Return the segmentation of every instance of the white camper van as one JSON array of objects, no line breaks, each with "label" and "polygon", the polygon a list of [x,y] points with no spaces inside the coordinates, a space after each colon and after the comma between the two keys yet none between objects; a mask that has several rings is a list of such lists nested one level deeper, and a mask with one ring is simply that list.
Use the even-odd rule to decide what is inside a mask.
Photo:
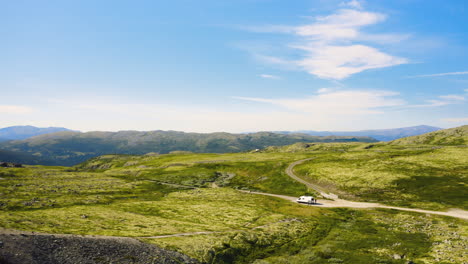
[{"label": "white camper van", "polygon": [[299,203],[314,204],[316,203],[316,199],[314,197],[310,196],[300,196],[296,201]]}]

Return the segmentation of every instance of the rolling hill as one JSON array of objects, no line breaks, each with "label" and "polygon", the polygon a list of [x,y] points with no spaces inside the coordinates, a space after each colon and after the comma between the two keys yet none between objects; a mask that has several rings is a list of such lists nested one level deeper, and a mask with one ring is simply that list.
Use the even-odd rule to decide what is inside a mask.
[{"label": "rolling hill", "polygon": [[35,156],[29,153],[26,153],[15,151],[4,150],[0,149],[0,162],[8,162],[25,164],[34,165],[39,165],[37,164],[46,165],[50,165],[54,164],[52,161],[46,160],[37,156]]},{"label": "rolling hill", "polygon": [[424,125],[419,126],[405,127],[401,128],[385,129],[370,130],[352,131],[312,131],[308,130],[293,132],[282,131],[277,133],[289,134],[292,133],[300,133],[317,136],[358,136],[371,137],[376,139],[380,141],[389,141],[405,137],[419,135],[439,130],[443,129],[442,128]]},{"label": "rolling hill", "polygon": [[442,130],[424,134],[422,135],[409,137],[400,139],[390,142],[390,144],[397,145],[423,144],[428,145],[464,145],[468,144],[468,125],[464,126]]},{"label": "rolling hill", "polygon": [[46,160],[50,160],[57,165],[74,165],[96,156],[107,154],[143,154],[151,152],[165,154],[174,151],[187,151],[201,153],[230,153],[247,151],[264,148],[268,146],[280,146],[292,144],[298,142],[376,142],[376,140],[368,137],[353,137],[333,136],[321,137],[302,134],[291,134],[287,135],[268,132],[262,132],[247,134],[213,133],[208,134],[196,133],[188,133],[172,131],[151,131],[147,132],[131,131],[107,132],[88,132],[84,133],[71,131],[65,131],[42,135],[19,141],[12,141],[0,143],[0,149],[33,154]]}]

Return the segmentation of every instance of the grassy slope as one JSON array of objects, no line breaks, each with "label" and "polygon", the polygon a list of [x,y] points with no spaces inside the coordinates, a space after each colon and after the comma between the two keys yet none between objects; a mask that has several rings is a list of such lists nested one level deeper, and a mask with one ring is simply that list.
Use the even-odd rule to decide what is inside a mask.
[{"label": "grassy slope", "polygon": [[374,202],[381,202],[386,204],[439,210],[454,207],[468,209],[468,203],[466,199],[468,192],[467,172],[468,168],[468,152],[466,147],[447,146],[442,148],[424,147],[408,147],[379,144],[370,148],[364,146],[348,149],[344,151],[314,151],[315,159],[302,164],[295,168],[296,174],[305,179],[319,184],[340,195],[349,199]]},{"label": "grassy slope", "polygon": [[[410,137],[387,143],[366,144],[354,143],[332,144],[311,144],[299,143],[283,147],[270,147],[265,151],[275,153],[311,153],[316,158],[294,168],[297,175],[309,181],[314,182],[348,199],[375,202],[381,202],[386,204],[440,210],[454,207],[468,209],[468,202],[466,198],[468,194],[468,149],[466,145],[459,145],[466,142],[468,126],[438,131],[418,136]],[[413,143],[424,143],[418,145]]]},{"label": "grassy slope", "polygon": [[154,156],[147,155],[143,156],[109,155],[95,158],[77,166],[80,170],[101,171],[108,175],[127,178],[131,174],[133,179],[143,179],[166,184],[174,184],[197,187],[226,186],[238,189],[254,190],[275,193],[293,195],[300,195],[307,192],[306,188],[285,175],[284,171],[290,162],[307,157],[307,154],[298,153],[293,155],[282,153],[273,154],[269,153],[242,153],[238,154],[174,154]]},{"label": "grassy slope", "polygon": [[4,150],[0,149],[0,161],[3,162],[9,162],[27,164],[35,165],[36,164],[50,165],[54,163],[51,161],[46,160],[28,153],[13,151]]},{"label": "grassy slope", "polygon": [[400,139],[390,142],[390,144],[399,145],[413,145],[417,144],[440,145],[468,145],[468,125],[464,126],[442,130],[424,134],[418,136],[408,137]]},{"label": "grassy slope", "polygon": [[[363,210],[321,209],[298,205],[277,199],[237,192],[228,187],[251,189],[295,195],[306,192],[303,186],[292,181],[282,172],[290,161],[310,157],[311,153],[243,153],[239,154],[190,154],[147,156],[110,155],[93,159],[75,168],[48,167],[9,168],[0,170],[0,227],[44,232],[123,236],[137,237],[200,231],[216,231],[221,233],[206,235],[143,240],[169,248],[175,249],[209,263],[244,263],[256,260],[260,263],[404,263],[410,259],[420,263],[433,263],[438,260],[461,260],[466,243],[466,223],[455,219],[383,210]],[[325,144],[308,147],[314,155],[324,152],[339,153],[343,150],[362,149],[361,145],[350,144],[342,145]],[[395,254],[407,256],[403,261],[394,259]],[[189,189],[179,185],[204,188]]]}]

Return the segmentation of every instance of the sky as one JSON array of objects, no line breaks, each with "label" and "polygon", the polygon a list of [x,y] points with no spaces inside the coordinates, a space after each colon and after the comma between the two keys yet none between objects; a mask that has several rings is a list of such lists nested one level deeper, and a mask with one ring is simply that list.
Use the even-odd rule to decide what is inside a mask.
[{"label": "sky", "polygon": [[350,0],[174,0],[128,1],[114,0],[46,1],[0,0],[0,127],[17,125],[56,126],[84,131],[153,130],[173,130],[191,132],[235,132],[311,130],[346,131],[403,127],[426,124],[446,128],[468,124],[468,2],[464,0],[394,0],[368,1]]}]

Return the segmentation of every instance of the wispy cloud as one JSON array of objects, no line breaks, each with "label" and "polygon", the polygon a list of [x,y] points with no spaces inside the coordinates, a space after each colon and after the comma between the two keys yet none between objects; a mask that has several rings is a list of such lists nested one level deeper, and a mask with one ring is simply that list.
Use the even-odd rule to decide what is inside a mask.
[{"label": "wispy cloud", "polygon": [[304,36],[309,38],[308,40],[332,41],[337,40],[351,40],[359,38],[360,34],[360,28],[366,26],[376,24],[385,20],[386,16],[383,14],[351,9],[341,9],[329,16],[317,17],[315,23],[294,27],[295,33],[300,36]]},{"label": "wispy cloud", "polygon": [[259,77],[266,79],[273,79],[277,80],[282,78],[280,77],[275,75],[265,74],[260,74]]},{"label": "wispy cloud", "polygon": [[468,123],[468,117],[463,117],[461,118],[446,118],[442,119],[442,121],[454,123],[466,123],[464,122]]},{"label": "wispy cloud", "polygon": [[409,34],[372,34],[362,32],[362,28],[380,23],[386,20],[387,16],[381,13],[362,10],[362,4],[358,1],[352,1],[341,4],[347,8],[340,9],[331,15],[316,17],[314,23],[297,26],[285,26],[271,25],[263,27],[254,27],[249,29],[256,32],[268,32],[285,33],[294,35],[298,38],[298,42],[287,47],[302,51],[302,58],[294,60],[279,58],[275,56],[265,56],[272,64],[288,64],[305,71],[320,78],[336,80],[347,78],[354,74],[370,69],[383,68],[408,63],[408,59],[388,54],[369,44],[362,44],[362,42],[379,43],[399,42],[409,37]]},{"label": "wispy cloud", "polygon": [[5,114],[27,114],[33,112],[33,109],[30,107],[14,105],[0,105],[0,113]]},{"label": "wispy cloud", "polygon": [[468,75],[468,71],[462,71],[460,72],[454,72],[440,73],[432,74],[420,75],[408,76],[408,78],[416,78],[433,77],[449,76],[454,75]]},{"label": "wispy cloud", "polygon": [[292,111],[303,113],[318,114],[328,118],[333,117],[353,116],[354,117],[372,114],[380,114],[393,111],[398,111],[419,108],[429,108],[438,107],[456,104],[461,104],[465,102],[465,97],[460,95],[445,95],[439,96],[435,99],[426,100],[423,104],[409,104],[401,98],[399,93],[391,91],[347,90],[343,90],[328,88],[321,88],[313,95],[303,98],[281,98],[277,99],[253,97],[233,97],[236,99],[254,102],[271,104]]},{"label": "wispy cloud", "polygon": [[362,8],[362,1],[353,0],[348,2],[343,2],[339,5],[341,6],[350,7],[360,9]]},{"label": "wispy cloud", "polygon": [[398,93],[389,91],[362,91],[358,90],[334,91],[320,89],[318,94],[303,98],[290,98],[272,99],[264,98],[242,97],[234,97],[237,99],[248,101],[272,104],[291,110],[300,112],[318,114],[316,115],[331,116],[342,115],[346,116],[353,115],[372,114],[383,113],[379,108],[398,106],[404,105],[405,101],[393,97],[399,94]]},{"label": "wispy cloud", "polygon": [[460,95],[445,95],[441,96],[438,96],[442,99],[453,101],[464,101],[465,99],[465,97]]},{"label": "wispy cloud", "polygon": [[308,52],[307,57],[296,63],[309,73],[321,78],[328,79],[334,79],[338,80],[346,78],[354,74],[370,69],[387,67],[407,63],[406,59],[391,56],[371,47],[362,45],[338,46],[326,45],[309,46],[297,47]]},{"label": "wispy cloud", "polygon": [[465,97],[460,95],[442,95],[437,97],[439,98],[435,99],[427,100],[425,104],[422,104],[410,105],[406,107],[413,108],[436,107],[462,103],[465,101]]},{"label": "wispy cloud", "polygon": [[320,94],[321,93],[328,93],[333,91],[336,89],[330,88],[321,88],[316,92]]}]

